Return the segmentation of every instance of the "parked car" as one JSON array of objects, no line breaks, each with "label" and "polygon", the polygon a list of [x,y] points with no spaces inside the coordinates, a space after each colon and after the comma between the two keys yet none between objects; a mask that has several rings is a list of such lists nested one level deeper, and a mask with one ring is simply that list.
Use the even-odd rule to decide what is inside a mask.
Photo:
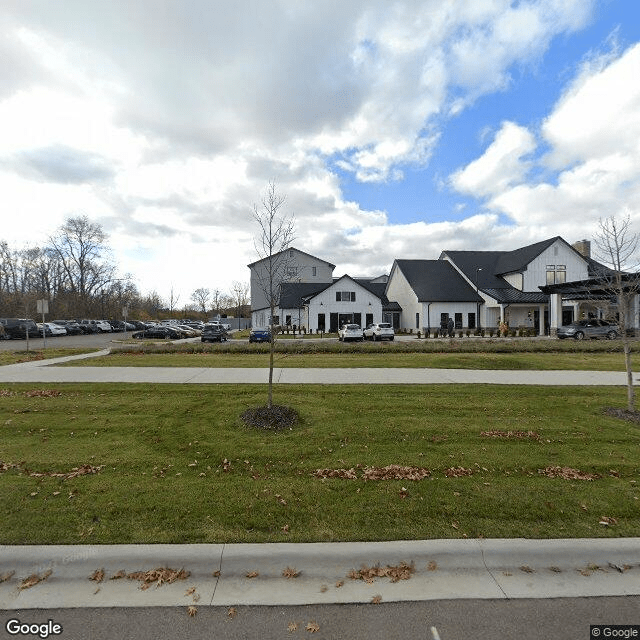
[{"label": "parked car", "polygon": [[353,340],[364,341],[364,334],[362,328],[357,324],[344,324],[338,331],[339,340],[344,342],[349,340]]},{"label": "parked car", "polygon": [[133,323],[116,320],[110,320],[109,323],[113,332],[133,331],[137,328]]},{"label": "parked car", "polygon": [[270,342],[272,339],[271,332],[269,327],[255,327],[250,330],[249,342]]},{"label": "parked car", "polygon": [[[67,335],[67,331],[65,327],[52,322],[47,322],[49,323],[44,323],[45,329],[45,335],[58,336]],[[42,334],[42,327],[41,322],[38,326],[41,334]]]},{"label": "parked car", "polygon": [[180,339],[183,337],[182,333],[168,326],[157,326],[133,333],[132,337],[136,339]]},{"label": "parked car", "polygon": [[111,332],[112,328],[109,322],[105,320],[81,320],[79,324],[82,326],[85,325],[89,325],[95,329],[91,332]]},{"label": "parked car", "polygon": [[585,338],[599,338],[614,339],[618,337],[618,330],[617,325],[598,319],[589,319],[580,321],[560,327],[557,334],[559,339],[569,338],[573,338],[577,340],[581,340]]},{"label": "parked car", "polygon": [[38,337],[38,328],[35,322],[31,319],[11,318],[0,318],[0,324],[4,325],[6,339],[26,338],[28,332],[29,337]]},{"label": "parked car", "polygon": [[208,324],[217,324],[221,326],[227,331],[229,331],[231,327],[230,328],[230,324],[215,320],[212,320],[207,323]]},{"label": "parked car", "polygon": [[394,329],[390,323],[381,322],[379,323],[373,323],[368,325],[363,331],[364,339],[370,339],[374,341],[385,340],[394,341]]},{"label": "parked car", "polygon": [[53,323],[57,325],[61,326],[65,328],[68,335],[79,335],[83,333],[83,329],[81,328],[79,324],[73,321],[63,320],[54,320]]},{"label": "parked car", "polygon": [[207,323],[202,331],[201,336],[201,342],[219,342],[226,341],[228,336],[227,332],[223,327],[218,324],[211,323]]}]

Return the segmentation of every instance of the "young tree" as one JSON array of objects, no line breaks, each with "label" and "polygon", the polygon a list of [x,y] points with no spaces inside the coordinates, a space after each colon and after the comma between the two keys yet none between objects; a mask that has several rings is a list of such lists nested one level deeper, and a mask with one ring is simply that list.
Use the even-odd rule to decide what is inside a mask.
[{"label": "young tree", "polygon": [[261,203],[261,208],[254,204],[254,217],[259,227],[259,232],[257,237],[254,241],[255,250],[262,262],[261,268],[257,276],[257,285],[264,297],[270,311],[269,324],[271,334],[269,363],[268,396],[267,408],[271,409],[273,405],[273,374],[276,337],[275,317],[279,302],[281,284],[286,280],[288,268],[290,264],[288,249],[294,239],[294,220],[292,216],[287,216],[282,210],[286,201],[286,197],[278,193],[274,182],[270,182]]},{"label": "young tree", "polygon": [[595,237],[596,257],[606,266],[598,271],[597,280],[602,289],[610,293],[617,302],[619,332],[622,338],[627,382],[627,409],[631,412],[635,412],[635,393],[632,372],[630,335],[629,326],[633,318],[634,301],[640,290],[640,276],[637,272],[638,266],[638,250],[639,236],[631,230],[631,217],[627,214],[624,218],[609,217],[599,221],[599,230]]}]

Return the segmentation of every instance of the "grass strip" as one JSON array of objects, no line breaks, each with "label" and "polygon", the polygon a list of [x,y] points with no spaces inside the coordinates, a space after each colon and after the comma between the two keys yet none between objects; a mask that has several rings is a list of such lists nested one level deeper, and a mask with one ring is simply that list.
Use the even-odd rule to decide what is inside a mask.
[{"label": "grass strip", "polygon": [[[0,544],[26,544],[242,542],[291,542],[489,537],[558,538],[636,536],[640,534],[640,426],[605,415],[605,408],[625,404],[624,389],[461,386],[314,386],[277,388],[275,401],[296,408],[302,421],[295,429],[270,433],[241,426],[239,416],[247,408],[265,403],[264,385],[42,385],[12,384],[1,389],[0,499],[4,507],[0,527]],[[345,477],[318,477],[317,470],[354,470]],[[96,472],[81,474],[72,471],[89,467]]]},{"label": "grass strip", "polygon": [[[465,353],[404,352],[314,353],[292,353],[279,351],[275,358],[275,366],[279,368],[414,368],[496,370],[577,370],[624,371],[624,361],[622,353],[598,352],[579,352]],[[107,356],[71,361],[63,366],[195,367],[230,368],[242,367],[255,368],[268,367],[269,355],[260,351],[252,353],[238,353],[214,349],[190,353],[178,352],[174,353],[114,352]]]}]

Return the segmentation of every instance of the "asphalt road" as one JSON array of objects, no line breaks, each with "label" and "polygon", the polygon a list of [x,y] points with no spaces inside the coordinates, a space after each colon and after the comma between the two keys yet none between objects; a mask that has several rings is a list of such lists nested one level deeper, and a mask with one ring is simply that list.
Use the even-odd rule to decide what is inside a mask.
[{"label": "asphalt road", "polygon": [[[102,334],[96,334],[73,336],[68,336],[46,337],[46,348],[68,348],[83,347],[100,349],[107,348],[113,339],[121,339],[123,334],[106,333]],[[27,339],[12,339],[10,340],[0,340],[0,351],[27,351]],[[28,342],[29,350],[35,350],[42,349],[44,345],[43,338],[30,338]],[[128,332],[126,337],[130,337],[132,332]]]},{"label": "asphalt road", "polygon": [[7,621],[18,619],[23,624],[41,624],[51,620],[62,627],[62,633],[48,637],[72,640],[134,639],[138,640],[221,639],[227,640],[301,638],[367,640],[387,638],[433,640],[588,640],[599,636],[590,634],[590,625],[638,625],[638,636],[628,635],[608,636],[604,633],[599,637],[640,637],[640,596],[528,600],[457,600],[349,605],[280,606],[274,607],[240,606],[231,612],[229,608],[197,606],[195,616],[189,616],[187,607],[156,607],[132,609],[48,609],[1,612],[2,638],[41,637],[46,635],[17,636],[7,633]]}]

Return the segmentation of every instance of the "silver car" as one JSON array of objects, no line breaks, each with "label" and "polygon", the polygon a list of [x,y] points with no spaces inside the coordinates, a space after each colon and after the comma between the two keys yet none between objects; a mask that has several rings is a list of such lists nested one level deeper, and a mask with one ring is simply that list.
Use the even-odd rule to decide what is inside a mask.
[{"label": "silver car", "polygon": [[618,332],[617,325],[598,319],[587,319],[572,323],[572,324],[560,327],[557,334],[559,339],[569,338],[573,338],[577,340],[581,340],[585,338],[599,338],[614,339],[618,337]]}]

